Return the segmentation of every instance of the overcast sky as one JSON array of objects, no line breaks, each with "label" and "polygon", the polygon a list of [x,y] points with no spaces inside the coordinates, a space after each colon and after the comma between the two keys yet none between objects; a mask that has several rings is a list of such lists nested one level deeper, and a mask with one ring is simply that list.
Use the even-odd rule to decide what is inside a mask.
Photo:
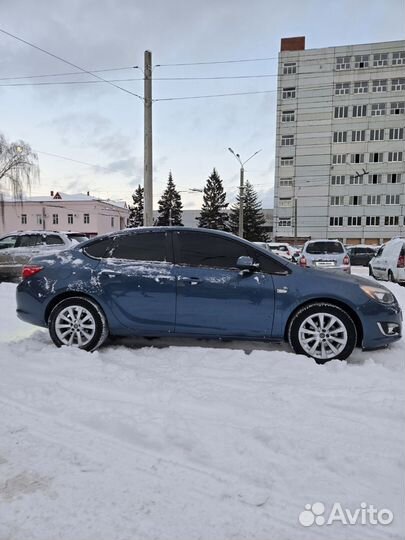
[{"label": "overcast sky", "polygon": [[[88,70],[127,68],[99,74],[108,79],[142,79],[142,71],[131,66],[143,66],[144,49],[153,51],[153,64],[174,64],[212,61],[271,58],[264,61],[184,66],[154,67],[153,98],[162,98],[256,91],[272,91],[267,94],[155,102],[154,107],[154,192],[156,205],[170,170],[179,189],[201,188],[214,166],[222,177],[230,199],[234,196],[238,182],[238,163],[227,150],[230,145],[245,159],[258,149],[263,151],[247,165],[246,176],[262,195],[264,207],[269,207],[274,174],[275,98],[277,59],[281,37],[305,35],[307,48],[405,39],[405,0],[242,0],[12,0],[0,0],[0,27]],[[43,78],[9,79],[15,77],[73,72],[69,66],[0,33],[0,130],[9,140],[24,139],[40,154],[41,182],[32,189],[32,194],[47,194],[52,189],[74,193],[88,191],[97,196],[129,199],[133,188],[143,181],[143,104],[138,98],[105,84],[28,85],[34,83],[93,80],[86,74]],[[116,83],[136,93],[143,94],[143,80]],[[182,193],[186,208],[200,207],[201,196]],[[259,78],[212,80],[201,80],[194,77],[241,76],[246,75],[269,75]],[[48,156],[44,152],[61,155],[94,165],[98,168]],[[192,80],[157,80],[163,78],[192,77]]]}]

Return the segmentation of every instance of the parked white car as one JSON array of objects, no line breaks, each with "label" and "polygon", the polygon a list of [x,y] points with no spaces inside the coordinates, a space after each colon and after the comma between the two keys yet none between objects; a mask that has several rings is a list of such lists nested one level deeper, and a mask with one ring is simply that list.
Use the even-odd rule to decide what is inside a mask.
[{"label": "parked white car", "polygon": [[287,243],[282,243],[270,242],[272,243],[267,243],[268,249],[279,256],[284,258],[287,260],[295,262],[294,255],[295,254],[297,250]]},{"label": "parked white car", "polygon": [[369,262],[369,274],[377,279],[390,281],[405,284],[405,238],[394,238],[379,248],[375,257]]}]

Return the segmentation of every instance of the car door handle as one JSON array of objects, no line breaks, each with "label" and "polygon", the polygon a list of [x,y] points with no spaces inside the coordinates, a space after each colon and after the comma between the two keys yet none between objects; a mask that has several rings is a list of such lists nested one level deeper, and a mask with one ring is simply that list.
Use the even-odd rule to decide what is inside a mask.
[{"label": "car door handle", "polygon": [[178,276],[178,281],[185,284],[189,284],[193,286],[197,285],[202,282],[201,281],[199,278],[191,277]]}]

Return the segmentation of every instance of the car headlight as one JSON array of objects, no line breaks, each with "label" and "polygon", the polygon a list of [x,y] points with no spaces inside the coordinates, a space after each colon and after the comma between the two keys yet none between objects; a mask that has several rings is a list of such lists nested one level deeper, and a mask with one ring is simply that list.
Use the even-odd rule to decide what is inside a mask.
[{"label": "car headlight", "polygon": [[389,291],[383,288],[372,286],[364,285],[360,287],[367,295],[378,302],[385,304],[391,304],[395,302],[395,298],[393,294]]}]

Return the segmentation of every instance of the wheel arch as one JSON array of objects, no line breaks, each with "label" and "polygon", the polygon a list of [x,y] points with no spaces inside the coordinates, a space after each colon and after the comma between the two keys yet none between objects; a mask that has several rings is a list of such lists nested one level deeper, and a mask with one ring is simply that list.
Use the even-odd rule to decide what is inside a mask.
[{"label": "wheel arch", "polygon": [[284,333],[284,340],[288,342],[288,331],[291,321],[297,312],[303,308],[312,304],[327,303],[335,306],[340,308],[346,312],[352,319],[355,325],[357,334],[357,341],[356,345],[361,346],[363,339],[363,328],[362,323],[358,315],[352,307],[344,302],[335,299],[335,298],[322,297],[318,298],[313,298],[305,301],[298,305],[290,314],[286,323]]},{"label": "wheel arch", "polygon": [[100,303],[89,294],[79,291],[64,291],[55,296],[48,304],[45,310],[44,317],[46,325],[48,323],[50,314],[55,306],[62,301],[70,298],[74,298],[78,297],[81,298],[86,299],[97,305],[97,306],[101,311],[105,318],[107,319],[105,311]]}]

